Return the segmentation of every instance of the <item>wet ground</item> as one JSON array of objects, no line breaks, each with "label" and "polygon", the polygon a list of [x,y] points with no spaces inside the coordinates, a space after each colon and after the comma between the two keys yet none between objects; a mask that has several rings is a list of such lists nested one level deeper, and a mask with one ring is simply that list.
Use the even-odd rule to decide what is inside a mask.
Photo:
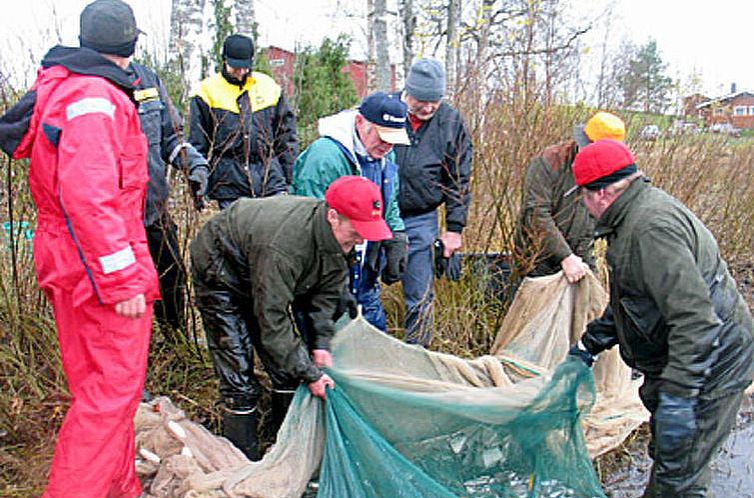
[{"label": "wet ground", "polygon": [[[750,399],[739,414],[737,425],[712,464],[713,476],[710,492],[710,498],[754,498],[754,400]],[[623,464],[608,475],[603,477],[603,486],[608,497],[613,498],[637,498],[641,496],[648,480],[651,461],[646,453],[647,437],[639,437],[634,442],[619,450],[623,452]]]}]

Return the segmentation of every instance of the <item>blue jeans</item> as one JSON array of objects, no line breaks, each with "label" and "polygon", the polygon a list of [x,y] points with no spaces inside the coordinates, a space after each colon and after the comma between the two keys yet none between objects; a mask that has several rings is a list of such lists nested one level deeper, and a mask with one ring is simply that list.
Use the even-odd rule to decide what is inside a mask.
[{"label": "blue jeans", "polygon": [[408,262],[405,274],[402,279],[403,291],[407,309],[405,321],[405,342],[413,344],[419,344],[427,348],[432,338],[433,321],[432,316],[432,302],[434,297],[433,284],[434,275],[433,252],[433,244],[438,234],[438,218],[436,210],[422,215],[410,217],[403,217],[409,242]]},{"label": "blue jeans", "polygon": [[[363,316],[370,324],[384,332],[387,330],[386,323],[386,316],[380,299],[381,285],[378,279],[378,275],[365,263],[360,273],[360,282],[356,286],[357,290],[356,297],[358,303],[361,307]],[[353,271],[352,273],[352,283],[353,281]]]}]

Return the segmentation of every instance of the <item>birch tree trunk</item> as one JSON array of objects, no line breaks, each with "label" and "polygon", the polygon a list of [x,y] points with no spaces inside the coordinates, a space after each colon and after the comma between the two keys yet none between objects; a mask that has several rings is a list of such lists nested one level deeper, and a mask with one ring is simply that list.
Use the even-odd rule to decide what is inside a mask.
[{"label": "birch tree trunk", "polygon": [[252,37],[254,37],[255,31],[255,17],[254,0],[236,0],[234,4],[235,16],[235,32],[241,34]]},{"label": "birch tree trunk", "polygon": [[448,17],[447,23],[446,52],[446,58],[445,62],[447,75],[447,81],[450,83],[449,88],[457,88],[456,74],[457,56],[460,48],[458,28],[459,24],[461,3],[460,5],[460,0],[449,0],[447,9]]},{"label": "birch tree trunk", "polygon": [[202,76],[202,57],[203,51],[202,40],[205,29],[204,12],[207,0],[172,0],[171,21],[171,28],[169,44],[171,49],[170,53],[175,55],[173,60],[184,81],[182,100],[186,99],[192,85],[201,80]]},{"label": "birch tree trunk", "polygon": [[416,23],[416,15],[414,11],[414,7],[413,0],[401,0],[399,9],[403,28],[403,41],[402,45],[403,59],[404,77],[407,76],[414,58],[414,48],[413,46]]},{"label": "birch tree trunk", "polygon": [[389,55],[386,0],[373,0],[374,9],[371,16],[373,33],[372,37],[374,44],[375,54],[375,83],[374,90],[387,91],[391,91],[391,69]]}]

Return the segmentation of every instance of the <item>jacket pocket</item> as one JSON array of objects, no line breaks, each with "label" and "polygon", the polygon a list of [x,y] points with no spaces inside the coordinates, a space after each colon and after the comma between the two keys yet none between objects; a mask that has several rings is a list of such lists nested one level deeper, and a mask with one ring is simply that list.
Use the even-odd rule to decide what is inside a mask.
[{"label": "jacket pocket", "polygon": [[162,120],[162,111],[165,107],[163,103],[159,100],[150,100],[152,101],[143,102],[139,105],[138,110],[141,128],[147,139],[150,145],[159,145],[162,138],[161,128]]},{"label": "jacket pocket", "polygon": [[120,173],[119,184],[120,188],[125,190],[142,189],[148,180],[147,155],[147,140],[143,133],[127,137],[119,160],[120,166]]},{"label": "jacket pocket", "polygon": [[660,345],[663,339],[661,336],[664,332],[665,326],[664,320],[659,311],[649,299],[643,298],[621,298],[619,302],[624,314],[626,318],[625,329],[626,338],[634,337],[638,339],[642,342]]}]

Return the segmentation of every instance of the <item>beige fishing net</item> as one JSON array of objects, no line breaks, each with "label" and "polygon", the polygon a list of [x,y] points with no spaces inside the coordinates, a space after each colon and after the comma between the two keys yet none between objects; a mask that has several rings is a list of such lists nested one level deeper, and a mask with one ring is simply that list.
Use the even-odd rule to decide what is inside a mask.
[{"label": "beige fishing net", "polygon": [[[467,360],[407,345],[374,329],[360,317],[340,330],[332,343],[335,366],[332,371],[339,397],[329,398],[327,414],[324,403],[300,387],[275,444],[260,462],[249,462],[233,445],[191,421],[165,397],[148,404],[142,404],[136,417],[138,472],[145,483],[145,497],[231,497],[300,498],[322,463],[326,445],[325,418],[333,424],[333,403],[338,403],[369,429],[382,448],[398,448],[402,454],[393,457],[415,463],[432,486],[436,479],[453,496],[459,486],[469,495],[481,478],[489,479],[484,486],[502,486],[499,476],[522,472],[518,463],[514,470],[503,468],[507,454],[512,461],[523,453],[513,451],[522,431],[539,429],[520,424],[521,414],[545,421],[552,435],[540,449],[548,466],[568,473],[568,465],[583,457],[578,468],[586,485],[598,488],[580,437],[568,437],[568,424],[576,424],[591,402],[595,404],[583,424],[589,454],[595,456],[616,446],[648,416],[638,399],[631,373],[614,351],[601,355],[594,368],[596,398],[572,378],[570,385],[554,372],[589,321],[603,311],[607,296],[592,274],[576,285],[568,285],[560,274],[523,281],[489,356]],[[364,458],[353,441],[336,446],[328,433],[327,448],[357,454],[365,461],[351,460],[354,472],[370,467],[375,474],[386,472],[373,458]],[[481,471],[494,464],[497,472],[470,480],[464,475],[478,459]],[[533,487],[537,473],[547,474],[540,463],[523,474]],[[581,399],[568,414],[557,405],[576,396]],[[444,465],[447,479],[431,475],[433,468]],[[460,470],[447,463],[462,456],[467,451]],[[331,482],[333,474],[331,465],[322,464]],[[504,485],[511,486],[520,478],[509,477]],[[428,444],[438,444],[439,451],[427,451]],[[495,448],[482,447],[495,439]],[[555,479],[541,481],[554,487]],[[443,459],[432,463],[435,452]],[[344,421],[338,431],[348,431]],[[475,439],[482,429],[487,436]],[[511,487],[507,496],[518,496]],[[333,491],[320,496],[339,496]],[[440,454],[446,446],[450,456]]]}]

